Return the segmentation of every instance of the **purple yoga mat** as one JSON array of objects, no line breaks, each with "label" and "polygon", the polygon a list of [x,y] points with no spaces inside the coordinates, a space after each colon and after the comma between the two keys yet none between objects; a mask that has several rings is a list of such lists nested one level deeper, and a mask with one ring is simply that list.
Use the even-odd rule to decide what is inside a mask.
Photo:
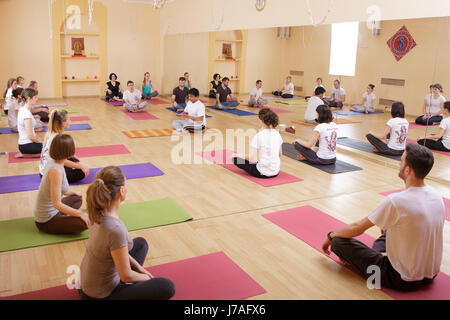
[{"label": "purple yoga mat", "polygon": [[[85,123],[81,123],[79,124],[72,124],[64,131],[68,131],[87,130],[91,130],[92,128],[89,124]],[[16,133],[18,132],[14,132],[9,128],[0,128],[0,134],[11,134]],[[48,127],[46,126],[44,126],[42,131],[39,132],[46,132],[48,131]]]},{"label": "purple yoga mat", "polygon": [[[29,175],[25,175],[4,177],[0,177],[0,193],[8,193],[25,191],[36,190],[38,189],[41,181],[39,174],[31,174]],[[120,167],[127,179],[132,179],[148,177],[159,176],[164,174],[163,172],[151,163],[145,163],[141,164],[125,165],[119,166]],[[94,180],[97,173],[101,168],[90,169],[89,176],[73,185],[78,185],[89,184]]]}]

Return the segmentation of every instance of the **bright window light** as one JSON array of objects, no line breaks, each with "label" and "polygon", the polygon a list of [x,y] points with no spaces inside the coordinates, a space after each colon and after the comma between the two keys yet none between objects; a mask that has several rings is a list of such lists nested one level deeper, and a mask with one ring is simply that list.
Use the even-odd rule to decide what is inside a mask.
[{"label": "bright window light", "polygon": [[355,72],[356,59],[358,40],[359,22],[348,22],[342,23],[332,24],[331,31],[331,40],[330,61],[329,74],[333,75],[354,76]]}]

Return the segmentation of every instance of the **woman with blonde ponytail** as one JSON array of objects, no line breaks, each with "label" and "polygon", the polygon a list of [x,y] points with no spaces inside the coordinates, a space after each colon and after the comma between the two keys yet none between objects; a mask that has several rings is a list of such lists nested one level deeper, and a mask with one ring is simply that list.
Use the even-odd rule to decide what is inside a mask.
[{"label": "woman with blonde ponytail", "polygon": [[[82,198],[81,194],[70,190],[63,165],[65,160],[74,155],[75,149],[73,140],[71,136],[66,134],[58,134],[52,140],[49,154],[51,158],[45,168],[39,189],[34,213],[36,225],[41,232],[53,234],[59,234],[78,233],[86,230],[89,226],[89,220],[88,215],[80,210],[82,203]],[[64,199],[61,195],[65,195]]]},{"label": "woman with blonde ponytail", "polygon": [[[42,177],[47,163],[50,158],[49,152],[50,146],[54,137],[58,134],[62,134],[64,130],[68,128],[70,124],[70,120],[68,116],[68,111],[61,109],[63,110],[54,110],[51,112],[49,124],[48,131],[45,137],[41,154],[39,166],[40,175]],[[81,165],[80,161],[74,156],[64,161],[64,168],[66,173],[67,179],[69,183],[73,183],[79,181],[83,179],[89,175],[89,168],[82,164]]]},{"label": "woman with blonde ponytail", "polygon": [[168,300],[175,294],[174,284],[169,280],[161,277],[157,278],[153,277],[143,266],[148,250],[147,241],[141,237],[132,239],[119,216],[119,204],[124,201],[127,193],[126,180],[120,168],[113,166],[108,166],[99,171],[94,182],[90,185],[87,191],[87,207],[91,224],[85,255],[81,264],[80,271],[81,288],[78,293],[82,299],[132,300]]}]

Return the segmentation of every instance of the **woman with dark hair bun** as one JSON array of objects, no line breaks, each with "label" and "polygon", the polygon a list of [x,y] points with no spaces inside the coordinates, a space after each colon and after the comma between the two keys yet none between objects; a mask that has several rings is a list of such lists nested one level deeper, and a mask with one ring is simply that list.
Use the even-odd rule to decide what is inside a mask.
[{"label": "woman with dark hair bun", "polygon": [[221,85],[221,80],[220,82],[221,77],[220,74],[216,73],[213,77],[213,81],[210,82],[209,87],[210,85],[209,97],[212,98],[216,99],[216,95],[218,87]]},{"label": "woman with dark hair bun", "polygon": [[306,141],[299,139],[294,140],[293,145],[300,154],[298,157],[299,160],[305,160],[314,164],[319,164],[328,165],[336,162],[337,125],[333,121],[333,116],[330,109],[327,105],[323,104],[316,107],[318,125],[314,129],[313,134],[310,140]]},{"label": "woman with dark hair bun", "polygon": [[277,114],[267,108],[264,108],[260,110],[258,115],[261,126],[261,131],[256,134],[250,145],[250,156],[243,159],[236,156],[232,157],[233,164],[255,177],[260,178],[269,178],[277,176],[280,170],[280,166],[281,146],[283,142],[279,132],[275,129],[278,125],[279,120]]},{"label": "woman with dark hair bun", "polygon": [[[391,108],[391,113],[392,117],[386,124],[385,130],[382,136],[378,136],[373,133],[368,133],[366,136],[368,140],[374,147],[373,151],[378,152],[389,155],[402,155],[405,149],[407,135],[408,131],[409,123],[404,117],[405,115],[405,111],[403,103],[399,102],[395,102]],[[382,140],[389,141],[386,143]]]},{"label": "woman with dark hair bun", "polygon": [[119,81],[117,81],[117,76],[114,72],[109,75],[110,82],[109,80],[106,84],[105,93],[106,91],[106,98],[105,96],[106,101],[114,100],[117,101],[122,101],[123,95],[123,91]]}]

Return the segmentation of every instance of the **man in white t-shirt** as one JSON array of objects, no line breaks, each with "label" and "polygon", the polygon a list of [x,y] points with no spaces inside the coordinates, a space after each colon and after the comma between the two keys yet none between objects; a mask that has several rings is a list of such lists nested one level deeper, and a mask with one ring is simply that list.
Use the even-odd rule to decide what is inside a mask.
[{"label": "man in white t-shirt", "polygon": [[126,110],[130,112],[138,112],[143,111],[143,110],[148,104],[147,102],[142,99],[142,96],[140,91],[134,87],[134,82],[130,80],[130,81],[127,82],[127,86],[128,90],[126,90],[123,94],[124,105],[123,105]]},{"label": "man in white t-shirt", "polygon": [[331,96],[331,100],[329,100],[329,106],[331,107],[338,108],[342,108],[345,101],[346,96],[346,92],[340,85],[340,81],[336,79],[333,83],[333,87]]},{"label": "man in white t-shirt", "polygon": [[[343,262],[347,263],[366,278],[379,275],[378,281],[383,287],[401,290],[415,290],[426,284],[430,283],[439,272],[443,253],[443,230],[445,219],[445,207],[441,196],[432,188],[424,184],[424,179],[433,166],[434,160],[433,155],[427,148],[417,144],[408,144],[400,162],[399,177],[405,182],[406,190],[401,192],[388,195],[372,213],[359,221],[335,231],[329,233],[322,247],[324,252],[330,254],[329,247]],[[353,238],[359,236],[375,224],[384,231],[383,235],[375,241],[371,249],[359,241]]]},{"label": "man in white t-shirt", "polygon": [[314,124],[317,124],[316,118],[317,114],[316,110],[319,105],[323,105],[324,104],[323,99],[322,101],[325,91],[326,90],[322,87],[318,86],[315,90],[315,95],[311,97],[308,101],[308,103],[304,118],[306,122]]},{"label": "man in white t-shirt", "polygon": [[268,100],[267,99],[263,99],[262,94],[262,80],[257,80],[256,83],[256,87],[251,90],[250,95],[248,102],[249,107],[256,107],[260,108],[268,104]]},{"label": "man in white t-shirt", "polygon": [[190,88],[188,94],[189,100],[182,114],[176,114],[176,116],[180,117],[188,120],[177,120],[173,121],[173,126],[178,133],[182,131],[185,133],[188,131],[203,131],[206,126],[205,106],[199,99],[199,91],[195,88]]}]

